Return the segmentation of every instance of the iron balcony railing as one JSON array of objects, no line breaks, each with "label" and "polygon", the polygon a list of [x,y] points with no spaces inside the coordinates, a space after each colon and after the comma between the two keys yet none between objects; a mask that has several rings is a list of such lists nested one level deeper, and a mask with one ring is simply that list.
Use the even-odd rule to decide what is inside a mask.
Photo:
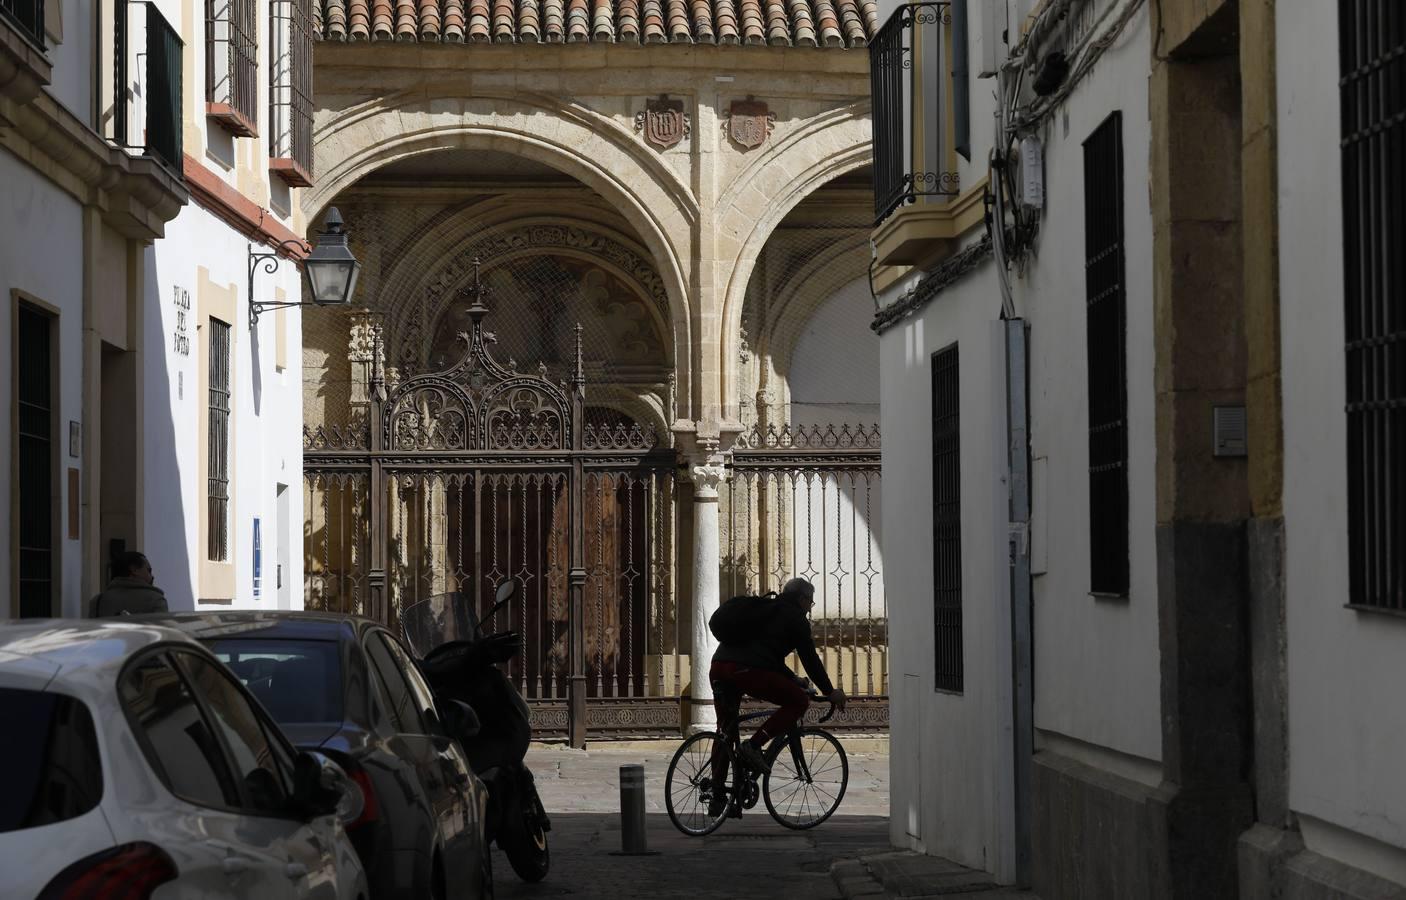
[{"label": "iron balcony railing", "polygon": [[951,25],[950,2],[919,2],[900,5],[870,44],[875,213],[877,225],[898,207],[923,196],[950,196],[957,193],[957,173],[941,170],[936,162],[945,158],[947,149],[941,128],[941,100],[948,87],[942,59],[942,31]]},{"label": "iron balcony railing", "polygon": [[305,186],[313,171],[312,59],[313,25],[310,0],[275,0],[271,10],[273,33],[270,43],[270,156],[275,160],[292,162],[297,183]]},{"label": "iron balcony railing", "polygon": [[183,42],[155,4],[141,0],[115,0],[114,93],[113,129],[110,138],[121,146],[159,160],[178,175],[182,172],[183,146],[182,113],[183,91]]},{"label": "iron balcony railing", "polygon": [[0,17],[9,21],[41,48],[46,48],[44,10],[46,0],[0,0]]},{"label": "iron balcony railing", "polygon": [[258,19],[255,0],[206,0],[206,97],[211,115],[223,123],[239,136],[252,136],[257,133],[258,115]]}]

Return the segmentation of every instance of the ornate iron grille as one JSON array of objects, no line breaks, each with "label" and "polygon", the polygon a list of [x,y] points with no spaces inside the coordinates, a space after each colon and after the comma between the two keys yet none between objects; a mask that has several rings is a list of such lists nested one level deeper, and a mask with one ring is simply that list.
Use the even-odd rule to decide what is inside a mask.
[{"label": "ornate iron grille", "polygon": [[[878,534],[881,511],[881,438],[877,426],[761,426],[742,433],[734,447],[722,512],[726,519],[722,586],[727,596],[777,590],[791,577],[804,577],[816,586],[816,606],[810,617],[818,650],[834,683],[855,698],[850,711],[832,724],[847,730],[884,730],[888,727],[887,612]],[[803,673],[794,657],[792,667]]]},{"label": "ornate iron grille", "polygon": [[[949,2],[921,2],[900,4],[870,44],[875,220],[876,226],[898,207],[923,196],[955,195],[958,189],[957,173],[931,167],[944,158],[946,147],[942,137],[942,98],[946,91],[946,74],[940,61],[944,31],[952,25]],[[920,56],[924,64],[914,65]]]},{"label": "ornate iron grille", "polygon": [[270,120],[274,126],[269,156],[277,160],[288,160],[297,168],[296,176],[301,185],[309,184],[313,170],[312,59],[313,30],[310,0],[276,0],[271,17],[274,33],[270,46]]},{"label": "ornate iron grille", "polygon": [[212,116],[220,120],[236,134],[251,137],[257,131],[258,69],[256,0],[206,0],[206,97]]},{"label": "ornate iron grille", "polygon": [[207,509],[208,535],[207,559],[228,560],[228,508],[230,417],[230,325],[211,318],[208,381]]},{"label": "ornate iron grille", "polygon": [[958,346],[954,344],[934,354],[931,361],[932,399],[934,610],[934,685],[936,690],[959,692],[964,690],[963,626],[962,590],[959,358]]},{"label": "ornate iron grille", "polygon": [[1406,481],[1401,465],[1406,439],[1406,256],[1401,251],[1406,242],[1406,16],[1397,0],[1339,0],[1341,122],[1343,175],[1347,404],[1350,603],[1352,607],[1406,613]]},{"label": "ornate iron grille", "polygon": [[[183,167],[182,105],[183,101],[183,43],[154,3],[142,2],[143,17],[134,29],[132,0],[116,0],[114,31],[114,108],[112,140],[125,148],[136,149],[163,162],[179,177]],[[129,65],[135,60],[144,60],[141,84],[132,84]]]},{"label": "ornate iron grille", "polygon": [[53,548],[54,542],[52,457],[54,437],[52,393],[51,317],[22,303],[18,309],[16,327],[17,483],[19,515],[18,542],[18,614],[22,617],[45,617],[53,615]]},{"label": "ornate iron grille", "polygon": [[31,39],[42,49],[46,46],[44,11],[46,0],[0,0],[0,15],[15,24],[21,32]]},{"label": "ornate iron grille", "polygon": [[1121,114],[1116,112],[1107,118],[1084,143],[1087,351],[1089,414],[1089,459],[1091,592],[1102,595],[1126,597],[1129,587],[1128,490],[1127,465],[1125,291],[1123,233]]},{"label": "ornate iron grille", "polygon": [[618,735],[679,734],[682,724],[681,694],[688,677],[684,634],[691,620],[676,609],[673,560],[677,522],[674,510],[675,457],[650,428],[587,413],[581,330],[576,330],[574,371],[568,381],[551,381],[543,365],[532,375],[495,361],[483,323],[487,313],[476,265],[465,348],[457,364],[398,380],[387,376],[380,325],[371,326],[372,375],[363,419],[338,427],[321,426],[305,433],[307,606],[366,614],[395,626],[405,606],[440,593],[464,591],[486,612],[497,584],[510,577],[519,583],[519,594],[489,627],[512,628],[523,637],[523,651],[508,670],[531,705],[534,728],[543,734],[568,735],[578,747],[588,733]]}]

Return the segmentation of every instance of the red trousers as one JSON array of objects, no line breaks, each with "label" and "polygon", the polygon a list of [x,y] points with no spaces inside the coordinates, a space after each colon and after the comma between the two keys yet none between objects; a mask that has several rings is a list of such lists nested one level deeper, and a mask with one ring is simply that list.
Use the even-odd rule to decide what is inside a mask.
[{"label": "red trousers", "polygon": [[802,718],[809,705],[809,697],[793,678],[781,673],[748,667],[737,663],[714,661],[709,674],[720,731],[727,733],[735,724],[744,694],[778,705],[779,709],[769,718],[756,733],[758,743],[783,735]]}]

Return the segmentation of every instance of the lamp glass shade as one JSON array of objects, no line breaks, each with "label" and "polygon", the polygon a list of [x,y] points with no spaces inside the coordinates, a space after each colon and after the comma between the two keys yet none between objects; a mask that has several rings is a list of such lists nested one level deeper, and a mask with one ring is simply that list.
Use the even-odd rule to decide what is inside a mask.
[{"label": "lamp glass shade", "polygon": [[360,263],[353,258],[319,258],[315,251],[304,263],[314,302],[319,305],[344,305],[350,302],[359,275]]}]

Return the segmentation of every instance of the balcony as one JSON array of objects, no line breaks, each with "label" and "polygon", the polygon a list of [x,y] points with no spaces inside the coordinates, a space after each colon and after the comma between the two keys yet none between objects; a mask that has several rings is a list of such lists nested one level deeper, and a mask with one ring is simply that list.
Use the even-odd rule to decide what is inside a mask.
[{"label": "balcony", "polygon": [[876,227],[898,209],[923,198],[956,196],[960,186],[951,155],[951,142],[945,132],[943,98],[951,94],[949,66],[945,65],[951,34],[952,19],[950,2],[919,2],[900,5],[870,44],[875,212]]},{"label": "balcony", "polygon": [[41,52],[46,48],[44,12],[46,0],[0,0],[0,17],[34,43]]},{"label": "balcony", "polygon": [[12,125],[13,108],[11,104],[22,106],[31,102],[39,95],[43,87],[51,82],[52,65],[46,54],[44,11],[44,0],[0,0],[0,127]]},{"label": "balcony", "polygon": [[309,0],[274,0],[271,6],[270,53],[270,170],[292,187],[306,187],[312,184],[313,160],[312,72],[313,22]]},{"label": "balcony", "polygon": [[207,115],[220,123],[233,134],[240,137],[256,137],[258,132],[258,21],[256,0],[206,0],[206,85]]},{"label": "balcony", "polygon": [[123,148],[157,160],[178,176],[183,170],[183,137],[182,118],[183,84],[182,65],[183,43],[155,4],[138,0],[117,0],[115,7],[114,108],[109,139]]}]

